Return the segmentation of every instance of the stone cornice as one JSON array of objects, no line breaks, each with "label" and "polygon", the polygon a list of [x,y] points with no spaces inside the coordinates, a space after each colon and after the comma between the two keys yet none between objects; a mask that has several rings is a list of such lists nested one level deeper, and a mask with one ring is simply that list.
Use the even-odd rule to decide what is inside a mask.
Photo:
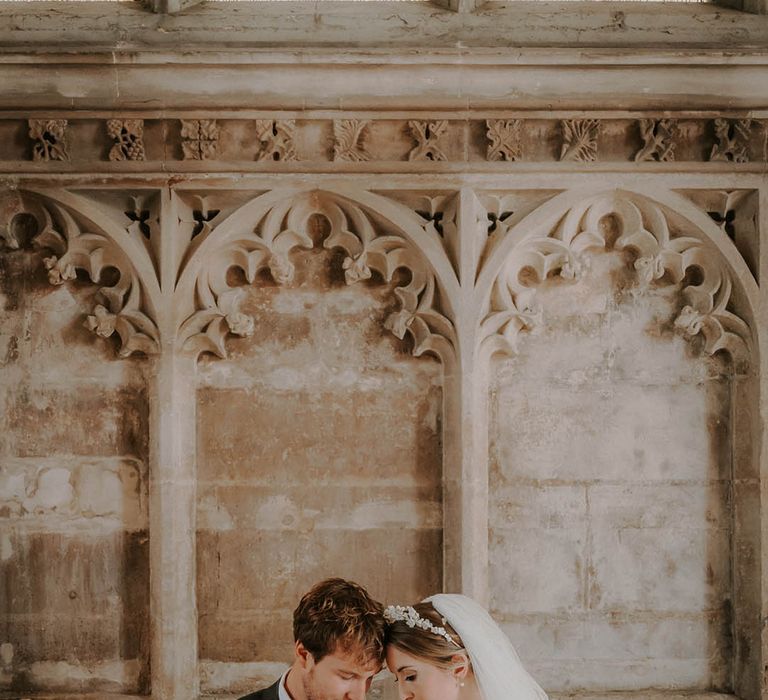
[{"label": "stone cornice", "polygon": [[560,110],[708,111],[741,110],[745,114],[768,109],[768,51],[748,50],[727,54],[722,51],[602,51],[591,49],[520,50],[515,52],[480,51],[472,55],[463,51],[412,54],[406,51],[330,54],[326,51],[268,52],[205,52],[196,49],[183,57],[162,52],[132,54],[0,54],[0,105],[7,110],[131,110],[145,112],[155,110],[269,110],[421,111]]}]

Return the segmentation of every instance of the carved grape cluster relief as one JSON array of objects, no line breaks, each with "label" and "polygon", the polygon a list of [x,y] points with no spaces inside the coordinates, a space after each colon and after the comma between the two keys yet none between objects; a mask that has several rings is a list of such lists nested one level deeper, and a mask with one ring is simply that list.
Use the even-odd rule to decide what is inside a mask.
[{"label": "carved grape cluster relief", "polygon": [[109,161],[141,161],[145,160],[145,152],[143,139],[144,127],[144,121],[140,119],[109,119],[106,124],[108,135],[113,138],[115,142],[109,153]]},{"label": "carved grape cluster relief", "polygon": [[66,132],[68,123],[67,119],[28,119],[30,137],[35,140],[32,148],[33,160],[38,161],[68,161],[69,157]]}]

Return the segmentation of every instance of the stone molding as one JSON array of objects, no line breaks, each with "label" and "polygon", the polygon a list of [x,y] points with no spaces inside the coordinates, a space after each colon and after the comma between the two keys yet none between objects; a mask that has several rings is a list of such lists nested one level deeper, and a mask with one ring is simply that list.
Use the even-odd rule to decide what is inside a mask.
[{"label": "stone molding", "polygon": [[[738,118],[723,112],[706,117],[670,116],[559,118],[522,114],[501,118],[407,120],[395,115],[363,120],[347,114],[340,118],[241,119],[213,118],[204,119],[98,118],[29,118],[28,123],[29,147],[23,150],[9,139],[4,145],[0,140],[0,171],[7,162],[16,171],[25,169],[25,162],[45,161],[50,169],[85,170],[111,161],[118,170],[130,160],[172,164],[177,169],[195,168],[195,161],[206,160],[211,168],[251,162],[253,168],[324,166],[338,171],[362,163],[401,163],[438,169],[456,163],[497,168],[500,161],[512,168],[529,163],[572,163],[580,167],[619,163],[658,163],[657,167],[679,167],[672,162],[745,164],[768,162],[768,119]],[[0,119],[0,134],[16,135],[23,127],[22,120]],[[101,123],[101,141],[93,136],[94,123]]]},{"label": "stone molding", "polygon": [[[162,262],[154,245],[161,232],[157,199],[132,197],[133,207],[124,212],[129,222],[125,227],[99,225],[91,204],[65,191],[52,193],[5,190],[1,204],[0,238],[9,249],[21,246],[16,217],[27,215],[36,223],[32,244],[41,251],[50,284],[59,285],[75,278],[79,269],[100,286],[93,312],[83,323],[100,337],[119,336],[121,357],[137,352],[152,356],[169,342],[181,353],[226,355],[225,340],[228,335],[250,336],[254,331],[253,320],[239,310],[244,291],[227,283],[227,271],[237,266],[248,284],[254,284],[260,272],[267,271],[277,285],[290,286],[294,278],[293,250],[314,247],[307,226],[312,215],[324,216],[331,227],[322,247],[344,250],[343,275],[349,286],[377,275],[388,283],[400,267],[410,272],[408,283],[394,288],[401,307],[387,318],[384,326],[400,339],[412,335],[415,356],[429,351],[446,361],[460,353],[475,353],[474,348],[461,347],[455,328],[462,323],[481,329],[471,345],[514,354],[521,334],[543,322],[536,299],[536,284],[520,279],[523,269],[533,273],[538,283],[555,274],[564,280],[576,280],[588,273],[590,253],[609,247],[628,254],[639,285],[680,284],[681,308],[672,325],[688,338],[704,337],[703,350],[710,355],[723,350],[740,362],[747,360],[754,337],[749,323],[731,311],[733,278],[724,262],[692,225],[692,235],[672,236],[663,207],[638,194],[616,190],[587,197],[563,213],[554,229],[536,228],[512,248],[508,243],[518,228],[538,214],[536,209],[522,222],[511,222],[501,194],[472,193],[474,227],[489,238],[474,260],[462,260],[462,239],[477,235],[459,228],[459,192],[436,197],[417,192],[400,194],[399,201],[350,187],[327,190],[276,191],[257,196],[221,220],[202,196],[196,211],[181,199],[175,202],[181,235],[187,242],[177,256],[174,295],[163,297],[157,271]],[[477,284],[471,294],[488,294],[486,314],[463,320],[461,270],[468,265]],[[728,240],[728,202],[724,213],[712,217],[706,225]],[[385,216],[401,233],[381,233],[373,215]],[[621,233],[609,244],[604,228],[609,218]],[[119,273],[116,282],[102,285],[102,274],[110,267]],[[696,283],[686,283],[686,273],[694,267],[701,276]],[[178,318],[174,327],[159,328],[160,318]],[[483,280],[495,263],[500,266],[492,283]],[[499,249],[504,249],[504,260],[497,261]]]}]

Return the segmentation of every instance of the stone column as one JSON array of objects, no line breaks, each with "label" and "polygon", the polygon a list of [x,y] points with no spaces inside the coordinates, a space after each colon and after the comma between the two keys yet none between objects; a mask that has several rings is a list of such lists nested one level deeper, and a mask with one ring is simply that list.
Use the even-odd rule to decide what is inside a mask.
[{"label": "stone column", "polygon": [[198,694],[198,646],[195,571],[196,563],[195,539],[196,525],[196,431],[195,358],[178,354],[170,347],[165,347],[156,359],[150,388],[150,462],[149,499],[150,547],[151,679],[153,700],[194,700]]},{"label": "stone column", "polygon": [[444,450],[444,587],[447,592],[461,592],[472,597],[485,606],[489,604],[488,556],[488,360],[478,347],[477,313],[475,307],[475,274],[484,236],[478,236],[478,225],[485,226],[485,216],[473,192],[468,187],[461,190],[457,218],[457,239],[449,242],[455,252],[461,287],[461,296],[454,310],[458,344],[456,361],[444,365],[443,438]]}]

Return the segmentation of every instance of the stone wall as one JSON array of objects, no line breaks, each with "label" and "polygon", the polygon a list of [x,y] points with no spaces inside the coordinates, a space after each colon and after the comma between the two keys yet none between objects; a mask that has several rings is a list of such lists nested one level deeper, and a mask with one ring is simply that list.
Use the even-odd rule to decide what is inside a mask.
[{"label": "stone wall", "polygon": [[440,444],[441,372],[435,359],[411,357],[407,345],[386,333],[382,321],[393,309],[391,287],[377,281],[347,289],[337,255],[311,252],[301,256],[293,286],[287,290],[267,281],[252,289],[242,308],[255,319],[258,330],[254,337],[235,341],[228,361],[202,360],[198,393],[198,493],[197,584],[202,690],[245,690],[273,680],[277,664],[288,664],[294,655],[290,616],[299,598],[314,582],[333,575],[359,581],[381,600],[415,601],[440,588],[442,573],[441,449]]},{"label": "stone wall", "polygon": [[20,251],[3,254],[0,275],[0,401],[2,417],[0,459],[0,687],[27,694],[35,690],[105,690],[137,693],[148,689],[149,583],[147,500],[147,399],[140,362],[112,363],[112,349],[103,343],[92,344],[82,322],[82,312],[92,301],[94,287],[79,282],[67,288],[50,288],[39,256]]},{"label": "stone wall", "polygon": [[728,689],[730,682],[733,636],[731,541],[732,536],[731,375],[727,365],[695,356],[667,324],[674,301],[668,290],[640,290],[628,283],[625,265],[615,253],[593,258],[591,274],[574,286],[553,279],[541,288],[539,296],[546,321],[544,330],[527,338],[517,358],[496,364],[491,399],[491,585],[493,609],[545,685],[559,690],[669,688]]}]

